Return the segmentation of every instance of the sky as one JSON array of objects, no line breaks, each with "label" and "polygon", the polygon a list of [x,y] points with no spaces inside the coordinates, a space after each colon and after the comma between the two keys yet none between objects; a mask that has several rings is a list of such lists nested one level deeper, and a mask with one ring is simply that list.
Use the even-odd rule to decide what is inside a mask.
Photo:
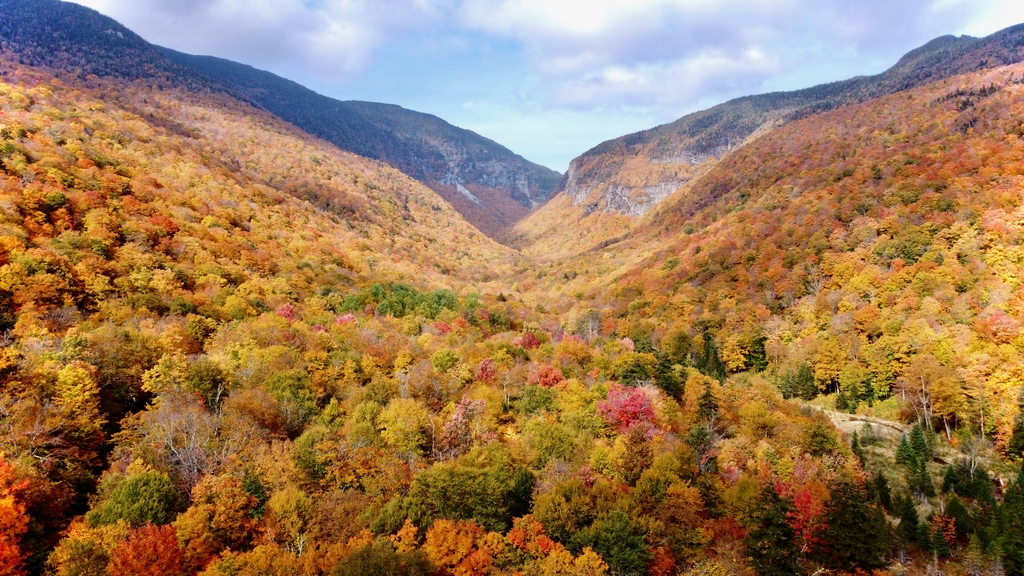
[{"label": "sky", "polygon": [[455,125],[478,132],[534,162],[563,172],[574,157],[605,140],[655,126],[738,96],[799,88],[885,70],[911,49],[943,34],[982,36],[1024,21],[1024,3],[1019,0],[246,0],[74,0],[114,18],[153,43],[188,53],[219,56],[268,70],[335,98],[385,102],[436,115]]}]

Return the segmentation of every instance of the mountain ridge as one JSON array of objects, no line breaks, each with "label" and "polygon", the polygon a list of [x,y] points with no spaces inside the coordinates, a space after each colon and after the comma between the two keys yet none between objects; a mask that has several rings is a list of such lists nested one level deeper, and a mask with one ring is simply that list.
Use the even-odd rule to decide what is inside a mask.
[{"label": "mountain ridge", "polygon": [[0,0],[0,50],[14,54],[19,64],[56,69],[83,79],[91,75],[151,81],[164,85],[226,93],[242,101],[263,108],[315,136],[328,140],[340,148],[388,163],[434,189],[480,230],[492,237],[546,201],[561,175],[527,160],[495,142],[469,130],[458,128],[435,116],[412,111],[394,105],[365,102],[342,102],[316,93],[292,81],[252,67],[213,57],[193,56],[152,45],[126,27],[90,8],[58,0]]},{"label": "mountain ridge", "polygon": [[456,127],[436,116],[408,110],[398,105],[359,101],[343,101],[319,94],[297,83],[253,67],[210,56],[193,56],[162,47],[161,52],[173,61],[197,70],[255,101],[276,115],[346,150],[387,162],[431,187],[451,203],[478,228],[492,236],[520,219],[536,206],[545,202],[561,176],[555,172],[530,162],[490,139],[471,131]]},{"label": "mountain ridge", "polygon": [[[716,161],[757,134],[810,114],[896,92],[944,78],[982,68],[1015,63],[1024,59],[1024,25],[1015,25],[983,38],[945,35],[935,39],[907,53],[890,68],[877,75],[856,77],[797,90],[745,96],[685,116],[672,122],[603,142],[574,159],[555,192],[572,196],[574,205],[585,205],[588,216],[595,211],[613,211],[634,216],[642,215],[693,177],[692,168],[706,161]],[[647,160],[647,165],[635,166],[632,174],[622,168]]]}]

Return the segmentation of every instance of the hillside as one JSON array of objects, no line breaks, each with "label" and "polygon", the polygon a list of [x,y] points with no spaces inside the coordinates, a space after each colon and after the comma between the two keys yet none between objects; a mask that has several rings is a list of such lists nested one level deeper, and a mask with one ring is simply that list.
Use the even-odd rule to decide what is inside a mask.
[{"label": "hillside", "polygon": [[[791,92],[781,92],[739,98],[683,117],[674,122],[602,143],[575,159],[556,191],[569,198],[583,216],[612,212],[637,217],[642,215],[722,158],[752,140],[796,119],[849,104],[868,100],[974,70],[1015,63],[1024,59],[1024,25],[1018,25],[983,38],[945,36],[938,38],[907,54],[889,70],[875,76],[859,77]],[[580,221],[579,215],[553,208],[540,210],[507,234],[512,245],[530,250],[533,243],[541,244],[535,252],[542,253],[556,239],[542,233],[555,222]],[[580,245],[585,249],[609,239],[603,235]],[[604,226],[581,222],[580,227],[600,231]]]},{"label": "hillside", "polygon": [[[1021,123],[1024,116],[1024,66],[1016,65],[962,76],[794,121],[741,148],[657,208],[618,243],[546,267],[528,286],[557,313],[583,319],[592,308],[622,324],[645,323],[649,330],[668,330],[676,320],[717,343],[726,368],[739,372],[765,361],[782,375],[808,365],[822,390],[847,392],[858,403],[888,398],[896,391],[911,395],[903,410],[928,409],[954,428],[973,427],[1007,445],[1013,433],[1022,364],[1021,333],[1019,229],[1023,148]],[[908,375],[929,363],[936,391],[913,392]]]},{"label": "hillside", "polygon": [[304,130],[351,152],[386,162],[433,188],[479,229],[493,237],[547,199],[560,177],[556,172],[530,162],[494,142],[472,132],[452,126],[440,118],[391,105],[366,102],[342,102],[317,94],[295,83],[251,67],[216,58],[192,56],[154,46],[115,21],[81,5],[56,0],[3,0],[0,4],[0,49],[13,53],[20,64],[49,67],[84,78],[88,75],[134,80],[141,79],[197,90],[218,91],[257,105]]},{"label": "hillside", "polygon": [[341,101],[320,95],[293,82],[254,68],[219,58],[189,55],[163,48],[162,52],[175,62],[198,70],[248,97],[281,118],[346,150],[386,162],[433,188],[479,229],[492,236],[519,220],[535,207],[545,202],[561,178],[558,173],[528,161],[496,143],[475,133],[451,125],[439,118],[393,105],[354,101]]},{"label": "hillside", "polygon": [[[761,448],[804,462],[824,449],[838,450],[837,469],[812,471],[791,480],[794,491],[811,481],[858,490],[859,465],[825,419],[802,413],[763,382],[734,389],[698,372],[684,349],[672,351],[671,366],[650,381],[653,355],[624,337],[571,337],[513,296],[475,293],[465,282],[514,274],[515,256],[478,233],[423,187],[389,167],[334,149],[259,111],[222,95],[104,80],[72,85],[41,72],[0,64],[0,215],[0,296],[4,313],[0,371],[0,498],[5,507],[0,556],[9,574],[329,574],[381,573],[391,563],[480,574],[520,571],[598,575],[687,565],[714,548],[718,569],[746,573],[745,556],[719,499],[729,490],[718,475],[717,458],[727,467],[765,428],[748,428],[744,410],[756,404],[776,423]],[[579,498],[583,516],[562,516],[562,501]]]},{"label": "hillside", "polygon": [[0,0],[0,52],[6,52],[20,65],[53,68],[83,79],[90,75],[135,80],[144,78],[170,86],[182,86],[197,90],[224,91],[223,87],[195,70],[176,64],[162,55],[157,48],[115,21],[95,11],[73,3],[56,0]]},{"label": "hillside", "polygon": [[[5,431],[0,452],[20,463],[33,479],[27,505],[34,519],[25,542],[37,569],[72,514],[80,513],[112,448],[111,436],[124,425],[122,418],[145,407],[154,394],[141,377],[161,358],[196,357],[229,325],[258,325],[268,319],[311,313],[310,331],[280,339],[256,327],[254,351],[269,346],[265,360],[280,366],[301,360],[290,355],[297,337],[312,339],[342,313],[380,306],[393,315],[406,306],[432,316],[453,305],[457,292],[510,271],[519,258],[479,233],[434,192],[389,166],[338,150],[261,111],[222,94],[199,94],[184,88],[151,89],[147,82],[97,81],[72,85],[43,73],[0,60],[0,330],[4,336],[0,360],[0,425]],[[384,286],[382,294],[365,292],[374,282]]]},{"label": "hillside", "polygon": [[[486,237],[429,188],[385,163],[354,154],[300,130],[203,74],[183,83],[173,70],[129,78],[72,73],[63,64],[27,66],[22,55],[0,53],[0,575],[20,576],[603,576],[1024,575],[1024,63],[987,67],[790,119],[720,158],[688,169],[688,183],[640,217],[594,210],[562,194],[546,205],[580,216],[584,227],[527,219],[546,238],[521,254]],[[926,59],[974,40],[946,39],[910,59]],[[142,49],[124,53],[131,63],[153,56]]]}]

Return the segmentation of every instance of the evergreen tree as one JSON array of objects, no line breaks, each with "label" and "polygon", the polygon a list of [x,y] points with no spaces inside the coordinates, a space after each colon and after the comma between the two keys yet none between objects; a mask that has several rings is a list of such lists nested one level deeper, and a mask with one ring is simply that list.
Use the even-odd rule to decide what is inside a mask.
[{"label": "evergreen tree", "polygon": [[954,495],[945,506],[944,515],[954,521],[956,531],[957,539],[963,541],[974,531],[974,522],[968,509],[961,499]]},{"label": "evergreen tree", "polygon": [[796,534],[789,522],[787,515],[795,509],[790,502],[780,497],[774,488],[769,485],[762,490],[759,497],[757,509],[752,516],[752,526],[744,541],[752,566],[757,573],[763,576],[786,576],[798,574],[798,561],[799,551],[796,544]]},{"label": "evergreen tree", "polygon": [[705,386],[704,391],[699,398],[697,416],[699,421],[704,422],[707,427],[711,429],[719,414],[719,405],[717,400],[712,392],[710,382],[705,382]]},{"label": "evergreen tree", "polygon": [[893,504],[890,487],[886,478],[880,471],[874,475],[872,482],[872,491],[875,501],[887,511],[893,511]]},{"label": "evergreen tree", "polygon": [[674,361],[668,354],[658,351],[656,354],[657,363],[655,367],[655,375],[654,379],[657,386],[663,390],[668,395],[677,399],[682,398],[685,390],[683,381],[675,367],[678,363]]},{"label": "evergreen tree", "polygon": [[900,442],[897,448],[895,458],[897,463],[904,466],[911,466],[914,459],[914,454],[909,442],[907,435],[903,434],[901,437]]},{"label": "evergreen tree", "polygon": [[924,497],[932,497],[936,495],[934,484],[925,464],[924,460],[918,460],[908,472],[907,481],[908,485],[915,494]]},{"label": "evergreen tree", "polygon": [[1002,528],[1000,542],[1006,573],[1010,576],[1019,576],[1024,575],[1024,466],[1017,479],[1005,492],[1004,499],[1000,512]]},{"label": "evergreen tree", "polygon": [[842,412],[850,412],[850,400],[845,391],[841,391],[836,395],[835,404],[835,410]]},{"label": "evergreen tree", "polygon": [[950,493],[959,494],[963,492],[959,487],[960,482],[956,470],[952,465],[948,465],[944,472],[941,491],[945,493]]},{"label": "evergreen tree", "polygon": [[868,503],[865,491],[862,487],[849,480],[843,480],[838,483],[832,491],[831,497],[825,511],[825,528],[821,536],[822,544],[817,550],[816,556],[823,565],[846,572],[862,570],[868,571],[886,566],[884,556],[890,545],[890,532],[884,514],[879,507]]},{"label": "evergreen tree", "polygon": [[857,432],[853,432],[851,443],[851,450],[856,457],[863,463],[865,460],[865,456]]},{"label": "evergreen tree", "polygon": [[1014,421],[1013,434],[1007,448],[1007,452],[1010,457],[1017,458],[1024,457],[1024,387],[1018,395],[1017,402],[1019,411]]},{"label": "evergreen tree", "polygon": [[754,341],[750,352],[747,356],[747,367],[758,372],[762,372],[767,369],[768,365],[767,355],[765,345],[768,339],[763,336],[759,336]]},{"label": "evergreen tree", "polygon": [[923,550],[930,552],[935,552],[933,536],[931,528],[927,522],[920,522],[917,526],[917,531],[915,537],[916,544]]},{"label": "evergreen tree", "polygon": [[705,343],[703,353],[698,360],[696,366],[701,373],[724,382],[727,374],[727,369],[719,354],[717,345],[710,334],[705,334],[704,339]]},{"label": "evergreen tree", "polygon": [[970,576],[980,576],[987,573],[986,570],[987,563],[983,548],[977,535],[972,535],[968,545],[964,553],[963,563],[967,573]]},{"label": "evergreen tree", "polygon": [[931,460],[932,452],[925,436],[924,431],[920,425],[915,425],[911,431],[909,442],[914,456],[917,460],[926,462]]},{"label": "evergreen tree", "polygon": [[812,400],[820,394],[820,390],[815,380],[813,368],[808,364],[802,364],[799,368],[795,376],[794,386],[798,396],[805,400]]},{"label": "evergreen tree", "polygon": [[712,434],[707,427],[697,424],[695,424],[690,430],[684,440],[694,451],[695,462],[700,473],[714,473],[717,469],[717,464],[714,452],[714,439]]},{"label": "evergreen tree", "polygon": [[917,539],[918,526],[920,522],[918,514],[913,499],[908,496],[904,495],[895,500],[895,513],[900,518],[900,522],[897,528],[897,534],[900,540],[905,544],[913,543]]}]

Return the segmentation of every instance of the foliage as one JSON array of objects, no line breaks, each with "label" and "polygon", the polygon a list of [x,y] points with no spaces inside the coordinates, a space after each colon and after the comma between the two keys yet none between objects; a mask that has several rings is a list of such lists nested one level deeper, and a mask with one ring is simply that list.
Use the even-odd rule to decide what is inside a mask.
[{"label": "foliage", "polygon": [[179,500],[179,494],[166,474],[155,470],[148,470],[124,476],[114,475],[108,476],[101,487],[102,498],[86,517],[90,525],[94,527],[112,524],[122,521],[133,527],[140,527],[150,523],[160,526],[173,521]]},{"label": "foliage", "polygon": [[169,525],[160,527],[150,524],[133,531],[128,538],[112,550],[109,570],[110,576],[157,575],[177,576],[182,574],[182,552],[179,546],[174,527]]},{"label": "foliage", "polygon": [[786,518],[793,510],[793,504],[779,496],[774,487],[766,486],[761,490],[757,503],[757,509],[751,517],[751,527],[744,541],[754,569],[761,575],[793,575],[798,573],[797,564],[799,557],[799,551],[796,545],[796,533]]},{"label": "foliage", "polygon": [[[953,573],[968,566],[1019,571],[1019,482],[999,485],[1018,450],[1022,343],[1020,169],[1021,66],[976,71],[941,83],[791,120],[702,167],[662,167],[692,183],[601,250],[561,260],[512,251],[485,238],[431,191],[389,167],[337,151],[227,94],[168,82],[60,76],[3,58],[0,62],[0,425],[3,571],[62,574],[153,571],[214,574],[465,574],[746,573],[878,570],[899,554],[916,574],[938,553]],[[613,216],[594,214],[612,232],[626,229]],[[894,551],[883,508],[896,524]]]},{"label": "foliage", "polygon": [[332,572],[332,576],[361,576],[365,574],[378,574],[382,576],[426,576],[433,573],[433,569],[424,552],[417,550],[406,552],[397,552],[389,541],[381,539],[370,545],[364,546],[356,550],[336,567]]}]

